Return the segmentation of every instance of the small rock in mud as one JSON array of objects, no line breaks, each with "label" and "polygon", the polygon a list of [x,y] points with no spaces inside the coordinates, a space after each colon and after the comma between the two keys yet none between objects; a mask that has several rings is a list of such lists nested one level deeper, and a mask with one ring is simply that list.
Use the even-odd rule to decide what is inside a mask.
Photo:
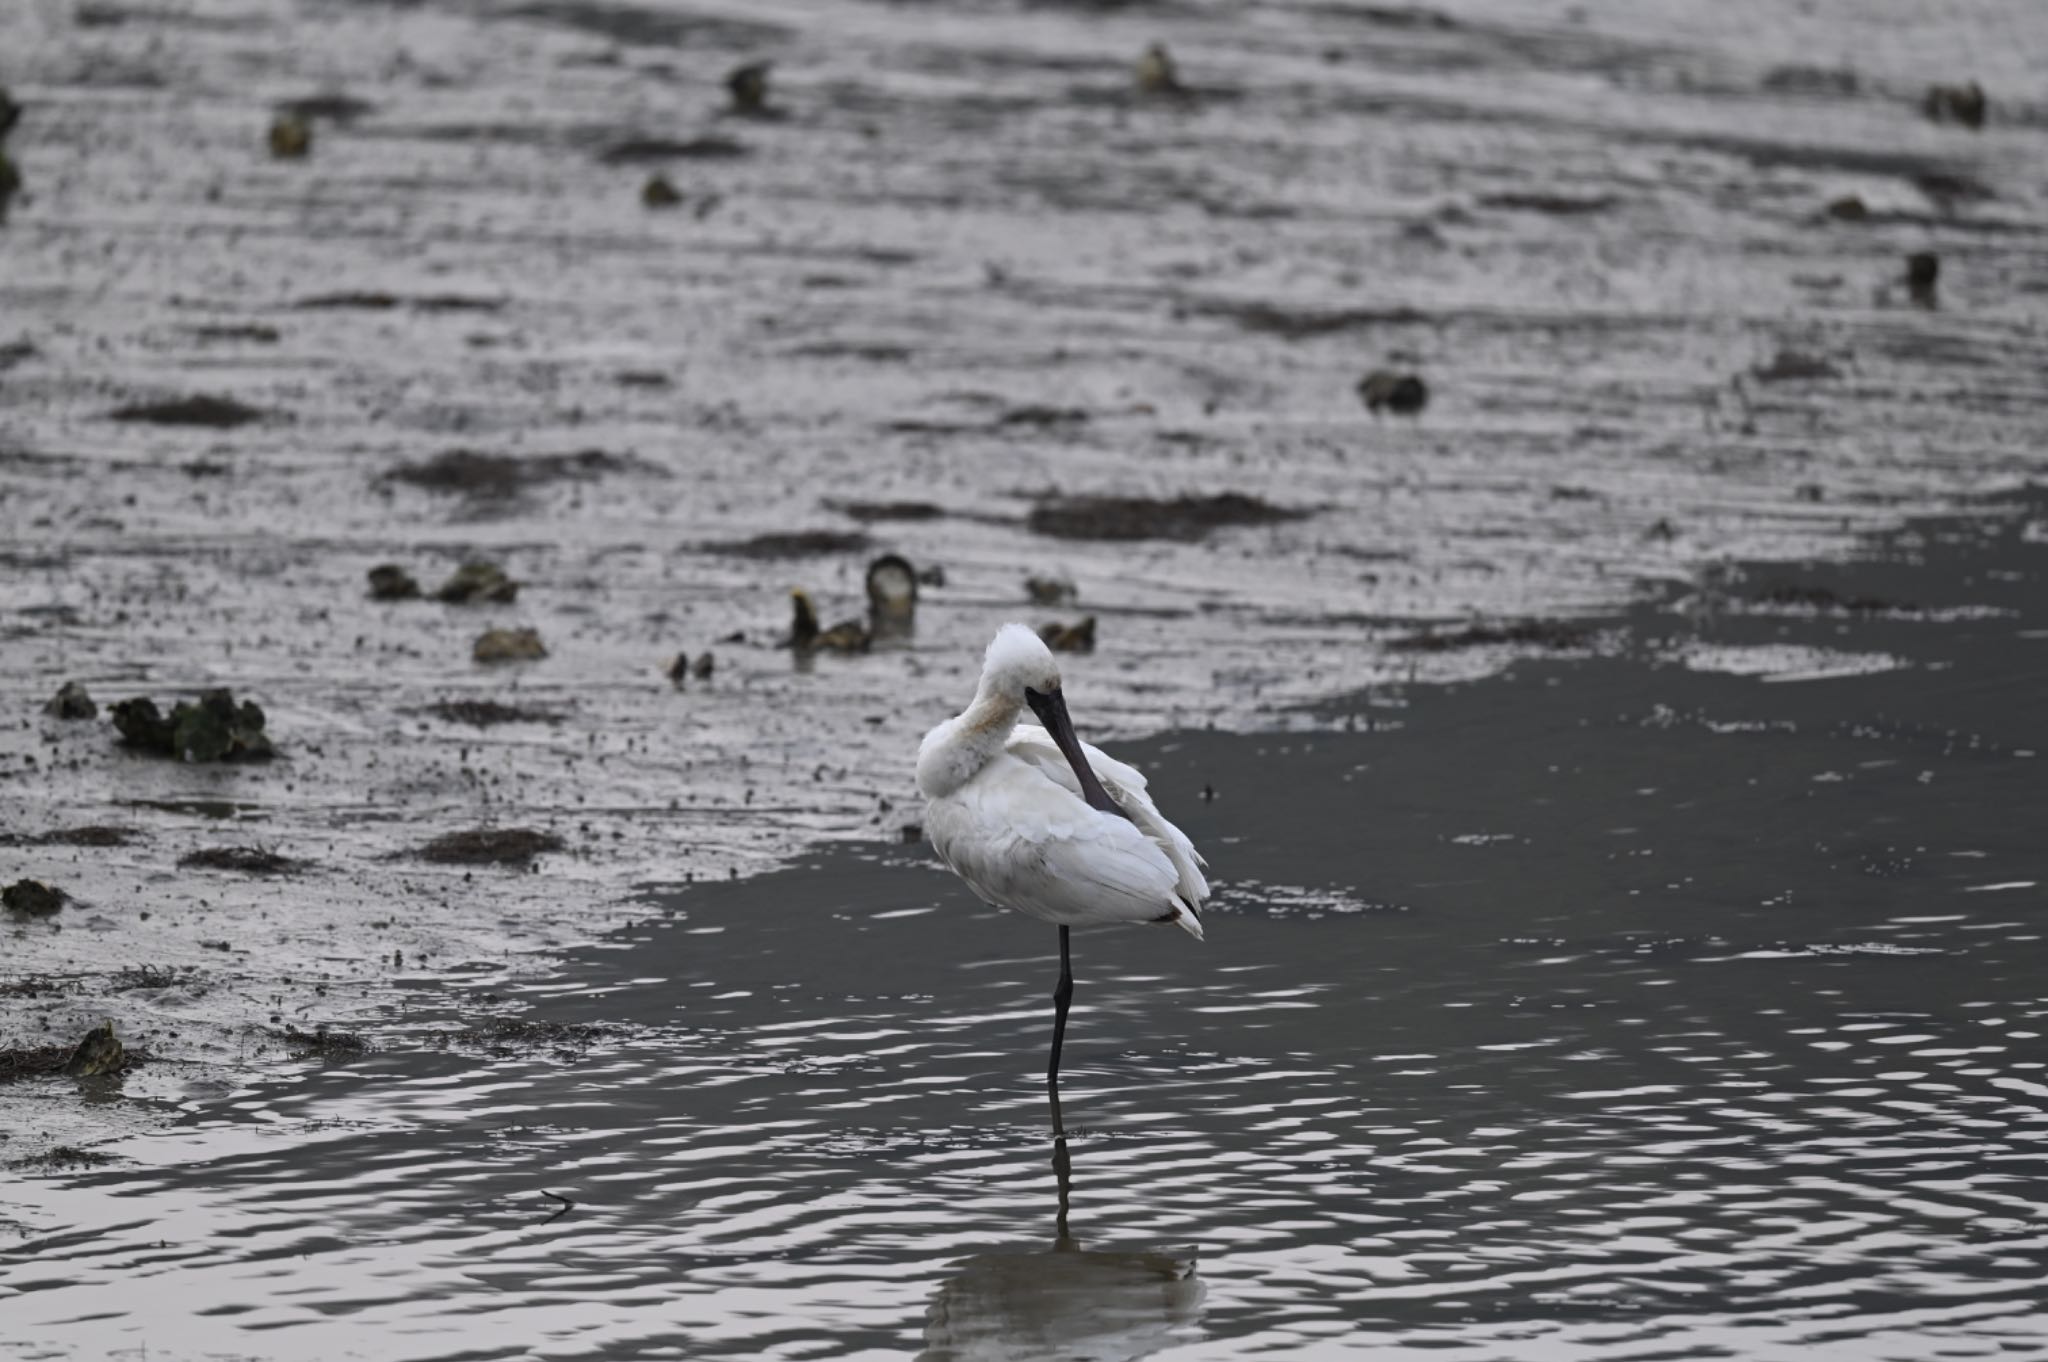
[{"label": "small rock in mud", "polygon": [[308,119],[292,113],[285,113],[277,117],[270,126],[267,137],[270,154],[276,159],[303,159],[311,152],[313,138],[312,125]]},{"label": "small rock in mud", "polygon": [[649,177],[643,185],[640,196],[643,206],[652,209],[662,209],[676,206],[682,203],[683,195],[665,175],[657,173]]},{"label": "small rock in mud", "polygon": [[275,752],[264,730],[265,714],[252,700],[236,704],[230,691],[218,689],[205,692],[194,702],[179,702],[166,719],[152,700],[143,696],[114,704],[109,712],[127,745],[192,762],[268,759]]},{"label": "small rock in mud", "polygon": [[473,658],[476,662],[489,664],[518,661],[532,661],[544,658],[549,655],[536,629],[529,628],[514,629],[491,629],[479,636],[473,646]]},{"label": "small rock in mud", "polygon": [[708,680],[713,676],[716,665],[715,655],[706,650],[695,662],[691,664],[690,673],[693,678],[701,680]]},{"label": "small rock in mud", "polygon": [[1922,110],[1926,117],[1937,123],[1954,122],[1973,130],[1982,129],[1986,120],[1988,102],[1985,93],[1976,81],[1958,85],[1932,84],[1927,90],[1922,102]]},{"label": "small rock in mud", "polygon": [[117,408],[109,414],[111,419],[122,422],[229,429],[262,420],[263,412],[230,398],[208,395],[196,395],[163,401],[130,404]]},{"label": "small rock in mud", "polygon": [[1032,507],[1025,524],[1033,532],[1055,538],[1118,541],[1153,539],[1195,541],[1220,528],[1268,525],[1304,519],[1310,512],[1273,505],[1255,496],[1224,492],[1213,496],[1185,496],[1169,500],[1140,497],[1086,496],[1050,499]]},{"label": "small rock in mud", "polygon": [[914,501],[869,502],[865,501],[829,501],[825,503],[828,508],[863,523],[886,521],[926,521],[942,518],[946,512],[934,503]]},{"label": "small rock in mud", "polygon": [[0,905],[11,911],[33,916],[48,916],[60,911],[68,900],[63,891],[33,880],[22,879],[0,890]]},{"label": "small rock in mud", "polygon": [[1750,372],[1760,382],[1809,381],[1839,378],[1842,374],[1838,367],[1825,358],[1792,350],[1780,350],[1769,364],[1754,366]]},{"label": "small rock in mud", "polygon": [[1532,620],[1500,626],[1476,625],[1452,632],[1433,632],[1389,640],[1385,646],[1389,651],[1439,653],[1485,646],[1511,645],[1559,650],[1583,647],[1590,637],[1584,629],[1558,621]]},{"label": "small rock in mud", "polygon": [[1096,637],[1096,617],[1090,615],[1071,625],[1054,622],[1044,625],[1037,631],[1049,649],[1055,652],[1090,653],[1094,652]]},{"label": "small rock in mud", "polygon": [[626,139],[605,148],[599,159],[607,166],[694,159],[733,159],[747,155],[747,147],[730,139],[713,136],[703,136],[686,140],[639,137]]},{"label": "small rock in mud", "polygon": [[872,616],[878,623],[885,622],[901,625],[910,621],[916,611],[918,587],[915,571],[907,559],[895,554],[885,554],[871,561],[866,572],[865,586]]},{"label": "small rock in mud", "polygon": [[1826,216],[1837,221],[1854,222],[1866,221],[1870,215],[1868,207],[1864,200],[1858,195],[1851,194],[1838,197],[1827,204],[1825,210]]},{"label": "small rock in mud", "polygon": [[1028,597],[1032,603],[1039,605],[1055,605],[1078,599],[1078,589],[1072,581],[1063,577],[1030,576],[1026,578],[1024,585]]},{"label": "small rock in mud", "polygon": [[708,543],[698,546],[699,551],[748,558],[775,559],[794,558],[864,550],[873,542],[865,532],[851,531],[811,530],[757,535],[745,540]]},{"label": "small rock in mud", "polygon": [[436,590],[435,599],[445,603],[461,604],[478,603],[510,604],[516,599],[519,587],[500,567],[487,561],[478,560],[465,563]]},{"label": "small rock in mud", "polygon": [[540,854],[561,851],[564,847],[563,839],[553,834],[530,829],[508,828],[504,829],[477,829],[447,834],[427,842],[417,853],[422,859],[438,864],[461,865],[528,865]]},{"label": "small rock in mud", "polygon": [[1429,395],[1427,385],[1419,375],[1377,369],[1367,374],[1357,385],[1359,396],[1370,411],[1376,413],[1384,409],[1403,414],[1413,414],[1425,408]]},{"label": "small rock in mud", "polygon": [[97,716],[98,708],[84,685],[76,681],[66,681],[44,707],[44,714],[66,720],[90,720]]},{"label": "small rock in mud", "polygon": [[402,566],[387,563],[375,566],[368,571],[368,577],[371,599],[390,601],[415,599],[420,596],[421,590],[416,579]]},{"label": "small rock in mud", "polygon": [[215,869],[262,876],[294,873],[303,868],[302,862],[260,848],[242,847],[213,847],[198,850],[181,857],[178,863],[181,868]]},{"label": "small rock in mud", "polygon": [[128,1064],[125,1048],[115,1034],[112,1021],[108,1020],[86,1033],[64,1064],[63,1071],[67,1076],[88,1077],[119,1073]]},{"label": "small rock in mud", "polygon": [[1181,80],[1174,60],[1164,44],[1152,43],[1137,61],[1134,73],[1136,87],[1140,94],[1150,97],[1186,99],[1191,93]]},{"label": "small rock in mud", "polygon": [[323,1058],[354,1058],[368,1053],[372,1047],[360,1035],[332,1029],[325,1024],[319,1024],[312,1032],[305,1031],[288,1023],[281,1034],[293,1057],[317,1056]]},{"label": "small rock in mud", "polygon": [[784,645],[801,652],[819,652],[860,653],[868,651],[872,640],[868,628],[857,620],[842,621],[827,629],[821,627],[813,604],[807,592],[799,588],[791,590],[792,610],[792,629]]},{"label": "small rock in mud", "polygon": [[1910,296],[1914,301],[1923,305],[1930,305],[1935,301],[1940,270],[1940,257],[1935,251],[1923,250],[1909,254],[1906,261],[1906,280]]},{"label": "small rock in mud", "polygon": [[769,105],[769,78],[773,63],[768,61],[749,62],[733,69],[724,78],[729,97],[729,113],[743,117],[758,117],[771,116],[773,112]]},{"label": "small rock in mud", "polygon": [[427,707],[427,712],[447,722],[466,724],[480,728],[515,722],[540,723],[557,723],[563,718],[561,712],[532,707],[507,704],[490,700],[440,701]]},{"label": "small rock in mud", "polygon": [[403,464],[391,470],[385,477],[435,492],[461,494],[479,498],[510,498],[530,488],[561,480],[588,480],[627,468],[631,461],[596,448],[567,454],[518,457],[486,453],[468,449],[446,451],[425,463]]}]

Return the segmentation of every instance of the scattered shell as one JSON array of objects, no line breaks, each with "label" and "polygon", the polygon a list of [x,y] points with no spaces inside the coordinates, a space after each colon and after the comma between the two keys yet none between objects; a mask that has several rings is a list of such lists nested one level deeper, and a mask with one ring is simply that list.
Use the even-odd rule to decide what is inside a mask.
[{"label": "scattered shell", "polygon": [[1024,584],[1027,595],[1033,604],[1045,606],[1056,605],[1078,599],[1078,589],[1070,579],[1035,576],[1029,576]]},{"label": "scattered shell", "polygon": [[381,564],[370,569],[368,575],[371,599],[380,600],[403,600],[417,598],[421,593],[418,583],[403,567],[395,564]]},{"label": "scattered shell", "polygon": [[64,1065],[63,1072],[69,1076],[86,1077],[118,1073],[127,1065],[125,1049],[115,1034],[112,1021],[108,1020],[86,1034]]},{"label": "scattered shell", "polygon": [[857,621],[843,621],[827,629],[821,628],[812,602],[807,592],[799,588],[791,590],[793,625],[786,645],[800,652],[810,653],[825,651],[845,653],[867,652],[871,643],[871,636],[866,626]]},{"label": "scattered shell", "polygon": [[665,175],[657,173],[649,177],[643,186],[640,195],[643,206],[652,209],[671,208],[682,203],[683,195]]},{"label": "scattered shell", "polygon": [[1135,82],[1140,94],[1157,97],[1186,98],[1190,92],[1180,79],[1176,65],[1170,53],[1162,43],[1152,43],[1139,59],[1135,68]]},{"label": "scattered shell", "polygon": [[1986,121],[1988,102],[1984,91],[1976,81],[1960,85],[1931,84],[1922,100],[1922,112],[1932,121],[1939,123],[1952,121],[1973,130],[1981,129]]},{"label": "scattered shell", "polygon": [[547,657],[548,653],[537,631],[531,628],[514,629],[490,629],[479,636],[472,647],[475,662],[489,664],[505,662],[538,660]]},{"label": "scattered shell", "polygon": [[758,116],[768,111],[769,75],[774,63],[767,61],[745,63],[726,74],[725,83],[729,94],[731,111],[742,116]]},{"label": "scattered shell", "polygon": [[1054,622],[1041,626],[1039,636],[1053,652],[1092,653],[1095,647],[1096,617],[1090,615],[1071,625]]},{"label": "scattered shell", "polygon": [[1429,396],[1427,385],[1419,375],[1377,370],[1367,374],[1357,385],[1357,391],[1368,410],[1376,413],[1384,409],[1403,414],[1414,414],[1426,406]]},{"label": "scattered shell", "polygon": [[312,144],[312,126],[309,120],[294,113],[286,113],[277,117],[269,127],[268,144],[271,155],[279,159],[298,159],[306,157],[310,152]]},{"label": "scattered shell", "polygon": [[445,603],[484,603],[507,604],[515,601],[519,588],[518,583],[509,578],[501,568],[487,561],[478,560],[463,564],[435,593],[435,599]]},{"label": "scattered shell", "polygon": [[84,685],[76,681],[66,681],[44,707],[44,714],[66,720],[90,720],[97,716],[98,708]]},{"label": "scattered shell", "polygon": [[900,555],[886,554],[873,560],[868,566],[865,583],[872,616],[878,621],[906,623],[914,616],[917,602],[917,578],[912,565]]}]

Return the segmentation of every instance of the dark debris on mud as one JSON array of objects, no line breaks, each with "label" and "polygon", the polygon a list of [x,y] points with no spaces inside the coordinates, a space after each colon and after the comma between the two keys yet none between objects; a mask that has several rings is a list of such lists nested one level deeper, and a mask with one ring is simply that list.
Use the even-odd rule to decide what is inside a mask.
[{"label": "dark debris on mud", "polygon": [[826,508],[863,523],[894,521],[904,522],[927,521],[942,518],[946,513],[942,507],[928,502],[906,500],[881,502],[867,501],[826,501]]},{"label": "dark debris on mud", "polygon": [[1273,505],[1258,497],[1233,492],[1208,496],[1184,496],[1168,500],[1139,497],[1085,496],[1050,499],[1033,507],[1025,522],[1032,532],[1056,538],[1111,541],[1157,539],[1195,541],[1221,528],[1270,525],[1306,519],[1310,511]]},{"label": "dark debris on mud", "polygon": [[1750,372],[1759,382],[1766,383],[1827,380],[1841,377],[1841,370],[1828,359],[1794,350],[1780,350],[1768,364],[1754,366]]},{"label": "dark debris on mud", "polygon": [[489,700],[457,700],[438,702],[425,708],[425,712],[450,723],[459,723],[481,728],[510,723],[558,723],[565,717],[562,712],[533,706],[525,706]]},{"label": "dark debris on mud", "polygon": [[43,846],[67,846],[87,848],[104,848],[128,845],[142,836],[137,830],[109,825],[87,825],[72,828],[60,829],[36,835],[0,834],[0,846],[38,845]]},{"label": "dark debris on mud", "polygon": [[291,874],[305,868],[305,863],[261,848],[247,847],[212,847],[194,851],[180,858],[177,864],[182,868],[214,869],[261,876]]},{"label": "dark debris on mud", "polygon": [[457,312],[494,312],[505,308],[505,300],[461,295],[419,295],[407,296],[378,291],[345,291],[305,297],[292,304],[298,310],[387,310],[404,309],[428,313]]},{"label": "dark debris on mud", "polygon": [[758,559],[787,559],[866,550],[873,544],[870,536],[860,531],[810,530],[804,531],[760,534],[744,540],[710,542],[696,546],[699,552]]},{"label": "dark debris on mud", "polygon": [[734,159],[748,155],[747,147],[732,139],[708,135],[683,140],[655,137],[629,137],[607,146],[598,157],[606,165],[658,164],[676,160]]},{"label": "dark debris on mud", "polygon": [[1389,640],[1385,646],[1392,652],[1439,653],[1489,646],[1516,646],[1560,650],[1582,648],[1590,641],[1591,634],[1583,627],[1556,620],[1531,620],[1502,625],[1475,625],[1449,632],[1432,632]]},{"label": "dark debris on mud", "polygon": [[0,1085],[24,1079],[62,1074],[78,1077],[92,1077],[122,1074],[146,1062],[149,1058],[145,1053],[127,1048],[114,1036],[111,1023],[92,1028],[76,1046],[51,1045],[0,1047]]},{"label": "dark debris on mud", "polygon": [[121,422],[226,429],[234,428],[262,420],[266,413],[231,398],[209,395],[196,395],[182,398],[124,405],[109,413],[110,419]]},{"label": "dark debris on mud", "polygon": [[507,828],[503,829],[475,829],[442,835],[424,844],[415,854],[432,863],[454,865],[529,865],[540,854],[562,851],[565,845],[560,836],[532,829]]},{"label": "dark debris on mud", "polygon": [[[155,990],[182,985],[191,985],[194,976],[190,967],[172,967],[145,963],[132,966],[124,966],[107,982],[106,991],[110,993],[121,993],[144,990]],[[203,986],[195,991],[205,992]]]},{"label": "dark debris on mud", "polygon": [[85,686],[78,681],[66,681],[46,704],[43,711],[48,716],[65,720],[89,720],[97,717],[98,707]]},{"label": "dark debris on mud", "polygon": [[417,599],[422,593],[417,581],[403,566],[386,563],[368,569],[367,578],[372,599],[390,601]]},{"label": "dark debris on mud", "polygon": [[21,879],[0,890],[0,903],[6,910],[31,916],[49,916],[61,910],[70,899],[62,890],[35,880]]},{"label": "dark debris on mud", "polygon": [[435,592],[435,599],[444,603],[459,604],[485,603],[508,604],[516,600],[519,587],[498,565],[485,561],[471,561],[461,565]]},{"label": "dark debris on mud", "polygon": [[1865,614],[1918,614],[1919,606],[1866,595],[1845,596],[1827,587],[1780,582],[1761,589],[1751,598],[1755,603],[1767,606],[1830,613]]},{"label": "dark debris on mud", "polygon": [[115,1156],[72,1145],[59,1145],[38,1154],[8,1162],[5,1167],[18,1170],[47,1169],[53,1171],[68,1171],[107,1166],[117,1161]]},{"label": "dark debris on mud", "polygon": [[500,1053],[510,1053],[522,1050],[552,1049],[558,1052],[578,1053],[598,1042],[615,1038],[622,1034],[620,1028],[594,1023],[543,1022],[514,1017],[487,1018],[475,1025],[458,1031],[437,1033],[435,1039],[439,1045],[456,1044],[482,1046]]},{"label": "dark debris on mud", "polygon": [[354,1033],[335,1030],[323,1024],[309,1032],[288,1023],[282,1031],[272,1033],[283,1040],[293,1057],[355,1058],[369,1053],[373,1047],[362,1037]]},{"label": "dark debris on mud", "polygon": [[399,465],[385,474],[387,480],[405,483],[428,491],[489,499],[511,498],[533,488],[560,481],[592,479],[632,467],[632,460],[596,448],[563,454],[515,456],[455,448],[424,462]]}]

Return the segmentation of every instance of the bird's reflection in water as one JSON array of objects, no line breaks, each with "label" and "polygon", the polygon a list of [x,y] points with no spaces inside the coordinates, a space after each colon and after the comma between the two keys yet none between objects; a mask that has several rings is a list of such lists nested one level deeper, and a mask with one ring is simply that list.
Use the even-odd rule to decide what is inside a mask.
[{"label": "bird's reflection in water", "polygon": [[957,1272],[942,1285],[929,1306],[921,1362],[978,1362],[982,1360],[1072,1359],[1078,1362],[1131,1362],[1186,1339],[1185,1328],[1199,1319],[1205,1288],[1196,1274],[1196,1250],[1100,1251],[1084,1249],[1069,1231],[1070,1163],[1065,1137],[1058,1137],[1052,1154],[1059,1196],[1055,1240],[1049,1249],[975,1255],[956,1264]]}]

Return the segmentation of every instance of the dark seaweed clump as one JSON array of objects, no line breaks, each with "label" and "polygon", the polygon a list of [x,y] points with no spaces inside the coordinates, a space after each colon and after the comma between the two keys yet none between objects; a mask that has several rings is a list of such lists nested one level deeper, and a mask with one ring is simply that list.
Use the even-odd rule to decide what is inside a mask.
[{"label": "dark seaweed clump", "polygon": [[894,501],[882,502],[860,501],[831,501],[826,503],[828,508],[855,520],[865,523],[884,521],[926,521],[942,518],[945,513],[942,507],[932,503],[917,501]]},{"label": "dark seaweed clump", "polygon": [[551,1047],[559,1050],[581,1050],[596,1042],[619,1034],[617,1028],[600,1024],[582,1023],[542,1022],[513,1017],[486,1018],[474,1026],[451,1033],[440,1033],[436,1039],[444,1045],[450,1042],[487,1046],[500,1051],[508,1051],[519,1047],[530,1048]]},{"label": "dark seaweed clump", "polygon": [[483,498],[509,498],[531,488],[557,481],[591,479],[627,468],[629,461],[604,450],[590,449],[571,453],[520,457],[463,449],[449,450],[423,463],[401,464],[385,476],[429,491]]},{"label": "dark seaweed clump", "polygon": [[805,531],[761,534],[745,540],[708,543],[700,546],[700,551],[741,557],[771,559],[793,558],[865,550],[873,542],[866,533],[854,531],[811,530]]},{"label": "dark seaweed clump", "polygon": [[479,728],[514,722],[541,723],[557,723],[564,717],[560,712],[533,707],[515,705],[489,700],[440,701],[427,707],[427,712],[447,722],[467,724]]},{"label": "dark seaweed clump", "polygon": [[1583,647],[1590,637],[1585,629],[1558,621],[1530,620],[1501,626],[1477,625],[1446,633],[1429,633],[1390,640],[1386,645],[1389,651],[1438,653],[1477,647],[1510,645],[1561,650]]},{"label": "dark seaweed clump", "polygon": [[1027,517],[1027,527],[1034,532],[1056,538],[1100,540],[1168,539],[1194,541],[1219,528],[1277,524],[1306,518],[1308,511],[1272,505],[1258,497],[1235,493],[1224,493],[1205,497],[1185,496],[1169,500],[1134,497],[1086,496],[1054,499],[1037,504]]},{"label": "dark seaweed clump", "polygon": [[124,422],[226,429],[245,425],[263,419],[262,411],[230,398],[206,395],[197,395],[185,398],[125,405],[110,413],[111,419]]},{"label": "dark seaweed clump", "polygon": [[290,874],[302,868],[301,862],[261,848],[243,847],[213,847],[198,850],[181,857],[178,863],[183,868],[216,869],[256,875]]},{"label": "dark seaweed clump", "polygon": [[183,760],[198,762],[268,759],[275,752],[264,730],[265,714],[252,700],[236,704],[230,690],[218,689],[204,692],[196,702],[178,702],[167,719],[150,698],[139,697],[115,704],[111,709],[112,720],[129,746]]},{"label": "dark seaweed clump", "polygon": [[1769,364],[1756,366],[1750,371],[1759,382],[1811,381],[1833,379],[1842,376],[1839,368],[1827,359],[1791,350],[1780,350]]},{"label": "dark seaweed clump", "polygon": [[67,898],[63,891],[34,880],[22,879],[0,890],[0,905],[11,911],[23,913],[33,916],[46,916],[56,913],[66,904]]},{"label": "dark seaweed clump", "polygon": [[323,1023],[308,1033],[288,1023],[281,1034],[294,1057],[317,1056],[324,1058],[352,1058],[368,1053],[372,1047],[360,1035],[331,1029]]},{"label": "dark seaweed clump", "polygon": [[458,865],[528,864],[540,854],[563,850],[563,839],[553,834],[530,829],[505,829],[478,829],[446,834],[425,844],[417,853],[421,858],[434,863]]}]

